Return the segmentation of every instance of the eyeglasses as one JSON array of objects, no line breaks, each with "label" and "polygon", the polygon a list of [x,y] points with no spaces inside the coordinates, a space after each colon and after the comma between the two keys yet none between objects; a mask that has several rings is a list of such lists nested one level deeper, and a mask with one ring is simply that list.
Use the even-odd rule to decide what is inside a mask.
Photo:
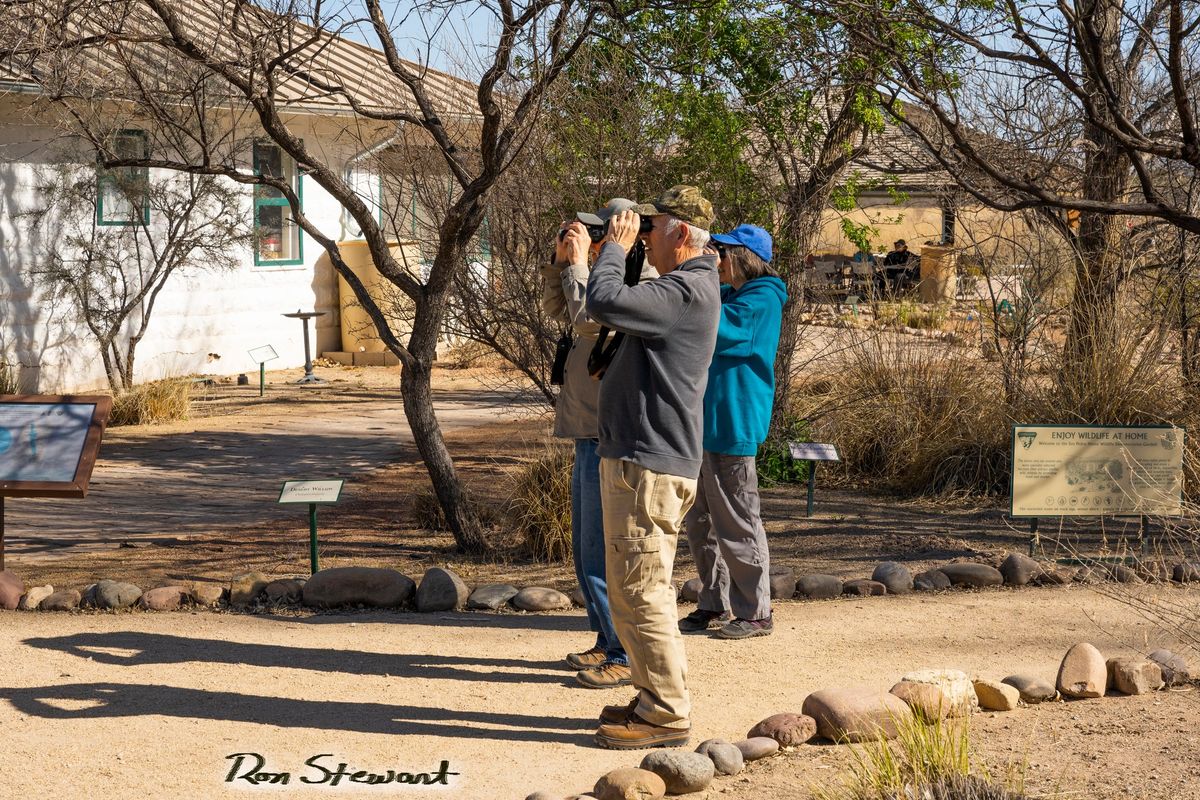
[{"label": "eyeglasses", "polygon": [[726,256],[727,251],[725,247],[719,243],[713,242],[713,246],[718,256],[719,260],[723,260]]}]

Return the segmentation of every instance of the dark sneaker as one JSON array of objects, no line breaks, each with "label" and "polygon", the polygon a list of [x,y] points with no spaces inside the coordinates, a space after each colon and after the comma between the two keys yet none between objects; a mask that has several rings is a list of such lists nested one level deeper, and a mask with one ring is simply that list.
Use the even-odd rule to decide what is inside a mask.
[{"label": "dark sneaker", "polygon": [[769,636],[773,631],[773,617],[757,620],[734,619],[715,631],[714,637],[722,639],[743,639],[761,636]]},{"label": "dark sneaker", "polygon": [[702,632],[707,630],[715,624],[726,622],[731,619],[731,614],[727,611],[717,612],[700,609],[696,609],[685,617],[679,620],[679,628],[681,632],[687,633]]},{"label": "dark sneaker", "polygon": [[627,705],[605,705],[599,717],[599,721],[601,725],[624,723],[634,712],[639,702],[639,696],[637,694]]},{"label": "dark sneaker", "polygon": [[632,684],[630,666],[607,661],[597,666],[577,672],[576,679],[579,684],[587,688],[602,689],[614,688]]},{"label": "dark sneaker", "polygon": [[565,658],[566,663],[572,668],[576,670],[583,670],[598,666],[602,664],[606,661],[606,654],[605,650],[596,646],[587,651],[579,653],[574,653],[568,654]]},{"label": "dark sneaker", "polygon": [[607,749],[632,750],[660,747],[676,747],[686,745],[690,738],[690,729],[669,728],[653,725],[643,720],[632,712],[624,722],[600,725],[595,735],[595,740],[598,745]]}]

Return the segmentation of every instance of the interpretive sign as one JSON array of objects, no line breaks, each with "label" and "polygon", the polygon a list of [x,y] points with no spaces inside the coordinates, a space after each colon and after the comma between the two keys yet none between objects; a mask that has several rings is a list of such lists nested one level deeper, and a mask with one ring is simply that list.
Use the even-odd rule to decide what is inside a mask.
[{"label": "interpretive sign", "polygon": [[1127,515],[1173,515],[1181,513],[1182,470],[1184,430],[1169,426],[1145,426],[1123,427],[1095,426],[1013,425],[1013,450],[1011,512],[1013,517]]},{"label": "interpretive sign", "polygon": [[314,503],[329,504],[338,502],[344,481],[340,480],[293,480],[284,482],[278,502],[283,503],[316,504]]},{"label": "interpretive sign", "polygon": [[789,449],[790,455],[794,460],[825,461],[840,461],[835,445],[827,443],[801,442],[789,442]]},{"label": "interpretive sign", "polygon": [[101,439],[111,408],[111,398],[106,396],[0,396],[0,496],[36,496],[85,497]]}]

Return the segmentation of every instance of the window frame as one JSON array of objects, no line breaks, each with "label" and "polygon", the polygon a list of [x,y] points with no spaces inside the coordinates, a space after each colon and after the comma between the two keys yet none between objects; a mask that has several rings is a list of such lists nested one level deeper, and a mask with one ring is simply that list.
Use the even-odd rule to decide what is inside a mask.
[{"label": "window frame", "polygon": [[[97,162],[96,173],[96,221],[98,226],[109,227],[133,227],[149,225],[151,218],[149,191],[149,167],[120,167],[112,170],[104,169]],[[104,198],[107,186],[116,183],[115,170],[128,170],[131,176],[139,175],[145,186],[142,196],[142,212],[140,222],[133,216],[123,219],[105,219]],[[121,129],[111,134],[112,145],[115,150],[115,139],[119,137],[140,139],[142,147],[142,158],[149,158],[149,141],[147,131],[140,129]]]},{"label": "window frame", "polygon": [[[290,203],[280,192],[278,197],[269,196],[266,192],[275,192],[274,188],[261,184],[254,184],[252,195],[252,225],[255,232],[255,241],[253,249],[254,267],[276,267],[299,266],[304,264],[304,231],[294,219],[296,252],[292,258],[268,259],[262,258],[260,244],[258,239],[260,207],[275,207],[286,208],[291,213]],[[294,160],[274,141],[267,139],[257,139],[252,142],[251,151],[251,166],[255,175],[262,176],[257,155],[258,148],[265,146],[274,148],[279,151],[281,167],[290,163],[291,175],[290,183],[303,210],[303,178]]]}]

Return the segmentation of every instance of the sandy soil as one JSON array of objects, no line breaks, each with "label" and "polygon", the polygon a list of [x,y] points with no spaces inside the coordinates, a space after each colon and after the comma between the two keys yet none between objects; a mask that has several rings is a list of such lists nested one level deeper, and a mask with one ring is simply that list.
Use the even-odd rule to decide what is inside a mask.
[{"label": "sandy soil", "polygon": [[[628,692],[575,689],[558,659],[588,642],[582,614],[380,614],[262,617],[228,614],[42,614],[0,613],[0,661],[5,667],[0,696],[0,722],[8,744],[0,755],[0,783],[8,797],[63,795],[91,786],[114,798],[242,796],[271,788],[226,782],[232,753],[254,752],[267,759],[266,770],[294,773],[286,796],[319,796],[332,787],[296,784],[300,775],[320,775],[303,762],[323,752],[362,770],[430,771],[448,759],[454,783],[438,796],[484,800],[521,797],[538,788],[567,793],[586,790],[606,770],[639,762],[640,755],[597,750],[589,737],[600,705],[626,699]],[[809,692],[825,686],[859,684],[885,688],[910,669],[935,665],[1000,676],[1022,669],[1052,677],[1065,647],[1086,638],[1111,655],[1142,645],[1146,624],[1124,605],[1079,587],[781,604],[775,636],[739,643],[687,637],[696,739],[740,737],[758,718],[798,707]],[[1149,698],[1111,698],[982,717],[976,725],[984,759],[994,765],[1028,756],[1030,784],[1088,797],[1200,797],[1194,752],[1200,734],[1194,694],[1168,693]],[[715,784],[708,797],[804,797],[808,786],[833,780],[845,749],[813,746]],[[371,794],[405,797],[405,788],[379,786]]]}]

